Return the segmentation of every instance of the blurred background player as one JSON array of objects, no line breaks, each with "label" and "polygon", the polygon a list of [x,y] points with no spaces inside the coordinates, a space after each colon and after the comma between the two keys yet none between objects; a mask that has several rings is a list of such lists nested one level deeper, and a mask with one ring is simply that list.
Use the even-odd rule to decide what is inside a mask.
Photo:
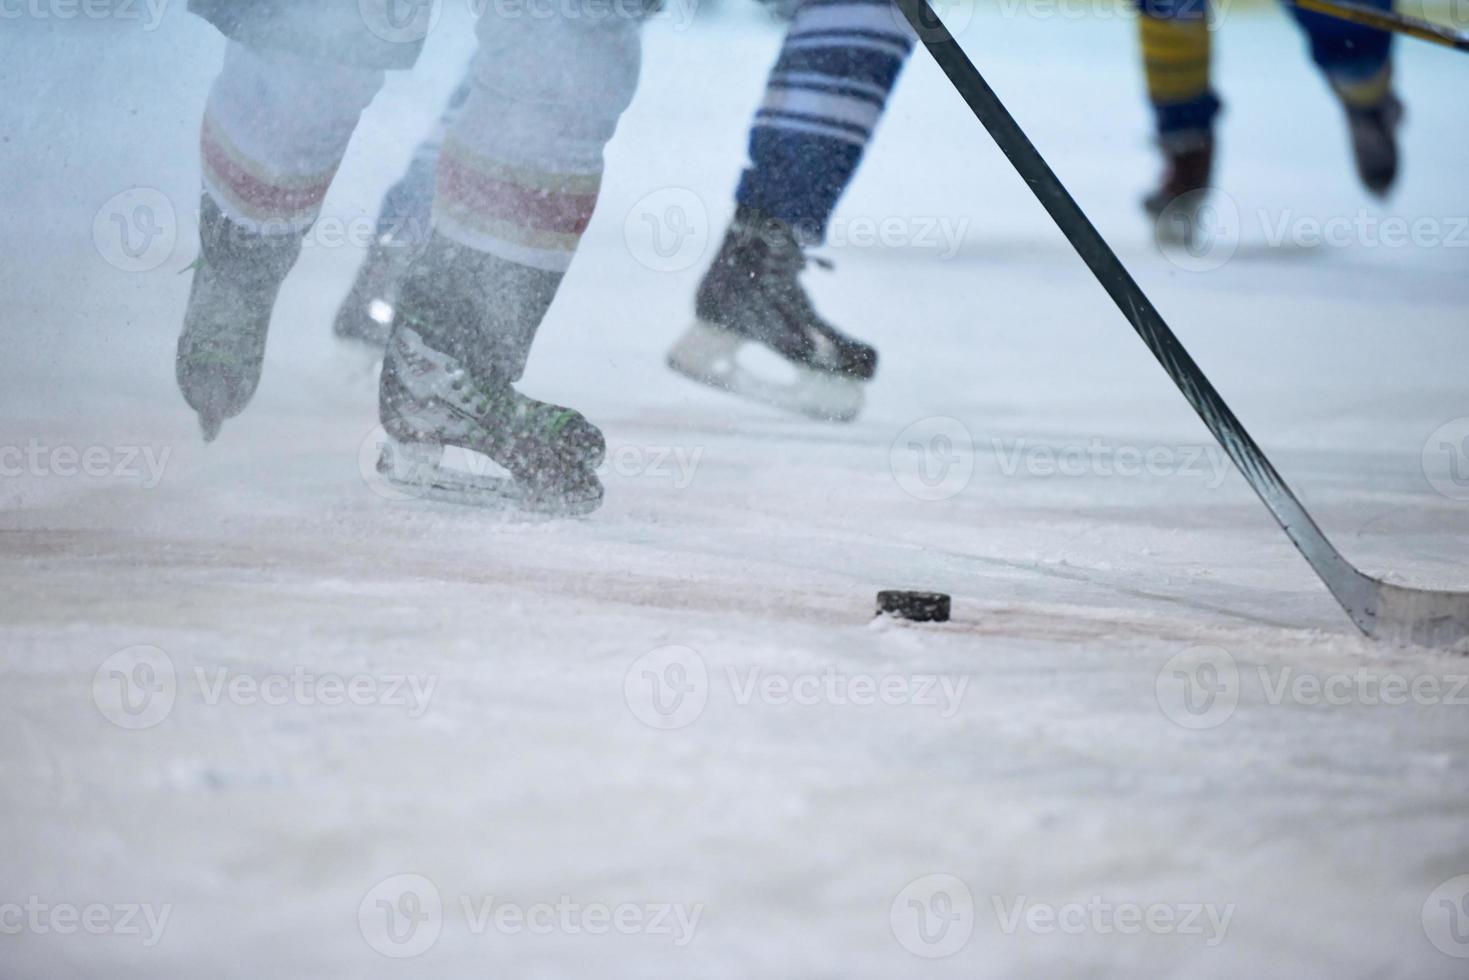
[{"label": "blurred background player", "polygon": [[[478,25],[479,48],[470,67],[462,106],[439,152],[430,232],[402,278],[381,377],[380,414],[387,437],[384,465],[390,477],[474,502],[502,494],[534,510],[583,513],[599,504],[603,490],[594,472],[605,452],[601,432],[577,412],[529,398],[515,391],[535,335],[594,209],[602,171],[602,153],[635,89],[639,67],[641,10],[622,4],[610,16],[582,17],[570,0],[552,17],[483,16]],[[229,37],[223,70],[210,91],[202,128],[201,248],[177,354],[177,380],[208,441],[216,437],[224,420],[242,412],[258,385],[272,307],[336,173],[360,114],[383,84],[385,70],[412,67],[420,45],[385,40],[366,24],[401,26],[401,10],[390,18],[386,0],[238,4],[220,0],[192,0],[190,6]],[[488,455],[511,473],[511,481],[461,479],[439,465],[446,446]]]},{"label": "blurred background player", "polygon": [[[668,364],[681,374],[713,387],[823,420],[850,420],[861,410],[864,384],[874,376],[878,355],[872,347],[841,332],[819,315],[800,281],[808,248],[821,244],[839,198],[851,182],[914,40],[889,0],[809,0],[796,6],[749,135],[748,161],[735,194],[736,214],[696,295],[696,321],[668,353]],[[463,87],[454,94],[434,133],[419,146],[407,171],[382,201],[374,243],[335,321],[336,336],[380,349],[396,308],[402,275],[423,241],[434,194],[432,179],[443,134],[452,129],[466,99]],[[739,349],[751,343],[767,346],[795,368],[795,382],[761,376],[739,363]]]},{"label": "blurred background player", "polygon": [[[1149,97],[1154,109],[1158,142],[1166,163],[1161,185],[1143,200],[1146,210],[1156,219],[1176,198],[1209,187],[1214,161],[1214,122],[1222,103],[1211,87],[1211,45],[1213,29],[1208,0],[1139,0],[1141,42]],[[1344,109],[1358,173],[1365,187],[1376,196],[1386,195],[1399,171],[1396,133],[1403,109],[1392,88],[1391,34],[1302,10],[1286,3],[1307,36],[1312,57]],[[1393,0],[1360,0],[1367,5],[1390,11]]]}]

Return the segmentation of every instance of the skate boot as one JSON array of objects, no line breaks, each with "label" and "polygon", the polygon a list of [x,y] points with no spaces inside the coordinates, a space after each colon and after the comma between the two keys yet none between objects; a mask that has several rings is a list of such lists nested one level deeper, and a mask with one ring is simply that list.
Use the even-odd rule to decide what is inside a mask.
[{"label": "skate boot", "polygon": [[[671,349],[666,360],[672,369],[700,383],[821,420],[846,422],[856,417],[863,403],[863,386],[875,373],[877,353],[871,346],[846,336],[820,317],[798,279],[807,259],[793,231],[787,224],[741,207],[696,295],[696,322]],[[765,346],[794,366],[795,381],[767,380],[739,363],[738,354],[742,347],[751,342]]]},{"label": "skate boot", "polygon": [[1171,139],[1163,144],[1165,170],[1159,187],[1144,197],[1143,207],[1154,222],[1159,243],[1188,245],[1194,240],[1200,210],[1205,201],[1212,174],[1214,155],[1213,136],[1205,132],[1185,139]]},{"label": "skate boot", "polygon": [[200,205],[201,254],[196,266],[182,332],[177,345],[176,380],[186,401],[197,413],[205,441],[213,441],[225,420],[242,413],[258,386],[271,316],[280,287],[301,249],[302,234],[264,235],[228,219],[207,194]]},{"label": "skate boot", "polygon": [[1390,91],[1381,100],[1372,105],[1362,106],[1345,103],[1349,130],[1358,174],[1366,188],[1375,196],[1382,197],[1387,194],[1395,182],[1399,167],[1399,155],[1396,134],[1404,113],[1402,104],[1395,94]]},{"label": "skate boot", "polygon": [[339,309],[333,325],[333,332],[337,339],[361,347],[376,358],[381,356],[387,344],[400,284],[418,250],[409,242],[396,240],[389,234],[376,237],[358,273],[351,290]]},{"label": "skate boot", "polygon": [[[410,494],[478,505],[505,505],[554,516],[582,515],[599,507],[604,491],[595,471],[606,455],[603,434],[577,411],[529,398],[512,387],[523,371],[534,336],[563,276],[530,268],[457,246],[436,235],[408,273],[402,288],[380,380],[380,414],[385,436],[377,471],[393,485]],[[492,461],[505,475],[492,474],[482,458]],[[453,467],[446,455],[464,463]]]}]

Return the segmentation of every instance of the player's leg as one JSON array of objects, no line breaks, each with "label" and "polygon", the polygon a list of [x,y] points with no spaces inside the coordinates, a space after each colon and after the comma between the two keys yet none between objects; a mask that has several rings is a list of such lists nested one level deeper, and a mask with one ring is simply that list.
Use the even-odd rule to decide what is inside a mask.
[{"label": "player's leg", "polygon": [[431,228],[431,214],[439,152],[444,136],[456,121],[469,93],[469,85],[465,82],[456,89],[430,135],[418,145],[406,172],[386,193],[380,205],[373,241],[334,322],[334,334],[339,338],[365,347],[375,356],[380,356],[387,340],[400,281],[417,252],[427,243]]},{"label": "player's leg", "polygon": [[854,176],[914,42],[910,29],[887,0],[808,0],[796,8],[749,133],[748,162],[734,196],[739,209],[790,226],[805,245],[821,242],[838,201]]},{"label": "player's leg", "polygon": [[[878,355],[870,346],[842,334],[819,316],[800,282],[807,247],[821,243],[838,200],[853,177],[914,40],[888,0],[810,0],[797,8],[749,135],[749,161],[736,192],[736,215],[696,297],[696,323],[669,353],[670,366],[696,380],[820,418],[849,420],[860,410],[863,383],[873,376]],[[751,342],[767,346],[796,366],[799,377],[794,386],[761,378],[739,364],[738,349]]]},{"label": "player's leg", "polygon": [[[1374,194],[1385,195],[1396,179],[1399,164],[1396,131],[1402,116],[1402,106],[1392,87],[1391,34],[1291,6],[1293,14],[1307,34],[1313,60],[1324,73],[1346,112],[1358,174],[1366,187]],[[1367,5],[1390,12],[1392,0],[1361,0]]]},{"label": "player's leg", "polygon": [[[504,491],[529,507],[556,512],[586,512],[600,503],[602,489],[594,471],[605,451],[600,431],[576,411],[527,398],[512,387],[522,374],[535,335],[559,287],[596,203],[603,167],[603,151],[635,89],[639,71],[639,16],[620,7],[609,17],[499,18],[487,11],[478,27],[481,45],[470,72],[470,94],[439,155],[431,241],[412,264],[401,286],[381,380],[380,413],[389,438],[386,466],[391,477],[474,501]],[[442,450],[450,445],[488,456],[511,473],[510,484],[459,477],[440,465]]]},{"label": "player's leg", "polygon": [[1159,186],[1144,198],[1145,209],[1156,218],[1181,197],[1209,186],[1214,158],[1214,121],[1222,105],[1211,84],[1212,27],[1207,0],[1138,0],[1140,37],[1148,96],[1154,112],[1157,142],[1166,163]]},{"label": "player's leg", "polygon": [[177,353],[176,374],[184,398],[197,411],[206,441],[215,438],[224,420],[242,412],[258,385],[270,318],[280,286],[299,254],[303,235],[315,220],[361,112],[381,86],[384,76],[381,70],[332,64],[276,50],[257,49],[232,40],[226,48],[224,67],[210,91],[201,132],[203,191],[200,216],[201,248]]}]

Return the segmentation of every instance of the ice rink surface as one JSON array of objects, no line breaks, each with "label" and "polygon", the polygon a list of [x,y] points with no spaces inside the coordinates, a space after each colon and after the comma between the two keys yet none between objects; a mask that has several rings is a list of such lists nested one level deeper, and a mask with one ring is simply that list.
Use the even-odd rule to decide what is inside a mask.
[{"label": "ice rink surface", "polygon": [[[675,11],[649,27],[641,92],[609,152],[608,180],[592,226],[522,387],[582,409],[609,434],[606,506],[589,520],[527,523],[448,505],[386,499],[369,479],[376,397],[369,372],[334,348],[328,326],[362,251],[324,235],[313,242],[283,291],[257,400],[206,449],[173,383],[173,350],[193,261],[197,123],[222,43],[173,6],[157,24],[19,19],[0,32],[0,250],[0,446],[9,447],[0,508],[0,977],[1465,977],[1469,963],[1469,660],[1458,653],[1382,648],[1359,638],[925,55],[917,54],[838,219],[834,270],[806,276],[826,314],[883,351],[865,415],[841,428],[789,418],[691,386],[661,366],[727,215],[746,128],[780,32],[734,2],[690,26]],[[1196,257],[1160,256],[1135,201],[1156,175],[1130,17],[1005,16],[1015,5],[974,14],[960,40],[1342,551],[1371,574],[1469,590],[1468,190],[1467,59],[1414,41],[1399,45],[1399,84],[1409,109],[1401,190],[1383,205],[1358,189],[1338,111],[1280,12],[1232,10],[1220,33],[1222,235]],[[451,87],[470,48],[466,14],[450,4],[416,75],[395,78],[368,112],[327,206],[326,218],[360,228]],[[925,627],[871,621],[878,588],[950,591],[954,621]],[[112,215],[135,219],[149,203],[163,252],[124,249]]]}]

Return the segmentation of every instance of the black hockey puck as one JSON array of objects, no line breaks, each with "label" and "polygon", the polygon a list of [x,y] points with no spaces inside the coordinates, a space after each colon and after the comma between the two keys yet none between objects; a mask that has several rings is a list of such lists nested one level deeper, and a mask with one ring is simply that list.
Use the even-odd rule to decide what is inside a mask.
[{"label": "black hockey puck", "polygon": [[944,622],[950,619],[951,600],[949,595],[935,592],[884,590],[877,593],[877,615],[887,614],[897,618],[921,622]]}]

